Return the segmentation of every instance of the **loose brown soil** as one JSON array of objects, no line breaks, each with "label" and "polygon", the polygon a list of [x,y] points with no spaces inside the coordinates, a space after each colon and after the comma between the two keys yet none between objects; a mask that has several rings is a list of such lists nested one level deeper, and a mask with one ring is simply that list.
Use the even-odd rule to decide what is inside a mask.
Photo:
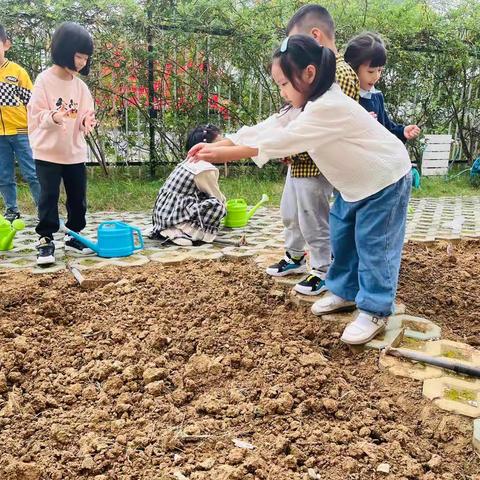
[{"label": "loose brown soil", "polygon": [[428,318],[442,326],[444,337],[465,342],[477,347],[480,346],[480,241],[466,241],[453,244],[445,242],[436,243],[432,245],[416,244],[410,243],[406,245],[402,266],[398,298],[408,305],[410,313]]},{"label": "loose brown soil", "polygon": [[[68,273],[36,277],[27,273],[1,273],[2,294],[0,298],[0,480],[78,479],[161,480],[238,480],[242,479],[305,480],[313,469],[325,480],[359,479],[480,480],[480,459],[471,446],[472,420],[444,413],[422,398],[420,382],[396,378],[378,368],[376,355],[371,351],[354,356],[339,340],[342,326],[316,319],[308,310],[292,306],[250,262],[213,262],[163,266],[153,263],[141,268],[113,269],[100,275],[120,274],[124,280],[90,291],[82,291]],[[407,246],[400,295],[411,312],[434,317],[453,338],[478,338],[479,243],[455,245],[455,264],[443,247]],[[252,450],[233,445],[236,438],[255,446]],[[390,474],[376,472],[382,462],[390,465]]]}]

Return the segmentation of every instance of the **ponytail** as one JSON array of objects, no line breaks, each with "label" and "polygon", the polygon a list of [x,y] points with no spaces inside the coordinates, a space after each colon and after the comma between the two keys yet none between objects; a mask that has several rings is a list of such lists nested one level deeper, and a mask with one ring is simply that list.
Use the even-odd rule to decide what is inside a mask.
[{"label": "ponytail", "polygon": [[[332,85],[335,81],[336,67],[336,61],[335,54],[328,48],[320,45],[311,37],[304,35],[294,35],[285,39],[280,48],[275,51],[273,58],[278,60],[281,69],[284,74],[292,84],[295,89],[305,95],[307,99],[306,102],[316,100],[329,90]],[[312,83],[307,85],[301,80],[301,76],[304,69],[310,65],[316,66],[316,74]]]}]

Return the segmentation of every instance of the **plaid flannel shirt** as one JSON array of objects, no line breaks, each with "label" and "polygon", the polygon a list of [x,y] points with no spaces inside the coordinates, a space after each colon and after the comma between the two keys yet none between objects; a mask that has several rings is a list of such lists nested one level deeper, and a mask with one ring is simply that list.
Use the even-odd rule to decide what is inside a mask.
[{"label": "plaid flannel shirt", "polygon": [[[338,54],[336,57],[336,81],[342,89],[343,93],[358,101],[359,97],[360,89],[358,77],[350,65],[346,63],[342,55]],[[300,154],[292,156],[291,173],[291,177],[310,177],[317,176],[321,173],[318,168],[306,151]]]}]

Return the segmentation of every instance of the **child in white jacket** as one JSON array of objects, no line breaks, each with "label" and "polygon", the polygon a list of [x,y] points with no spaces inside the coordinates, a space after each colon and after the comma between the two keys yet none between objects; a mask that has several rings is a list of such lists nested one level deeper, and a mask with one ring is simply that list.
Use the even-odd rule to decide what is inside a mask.
[{"label": "child in white jacket", "polygon": [[335,81],[335,55],[327,48],[319,46],[313,39],[303,35],[293,35],[284,41],[273,57],[272,76],[282,95],[292,108],[275,115],[254,127],[244,127],[226,140],[210,145],[197,145],[188,153],[192,159],[223,163],[251,156],[260,167],[271,159],[284,157],[307,151],[322,173],[338,192],[330,214],[330,223],[333,260],[326,277],[327,292],[312,306],[313,313],[319,316],[337,311],[358,309],[361,313],[345,328],[341,340],[352,345],[367,343],[384,329],[388,318],[392,313],[397,286],[405,231],[407,209],[411,186],[410,159],[403,143],[380,124],[359,104],[342,93]]}]

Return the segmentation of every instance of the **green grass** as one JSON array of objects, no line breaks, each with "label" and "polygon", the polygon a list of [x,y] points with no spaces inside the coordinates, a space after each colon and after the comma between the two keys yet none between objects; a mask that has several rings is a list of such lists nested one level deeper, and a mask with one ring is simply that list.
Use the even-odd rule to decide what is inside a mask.
[{"label": "green grass", "polygon": [[[480,186],[475,187],[471,184],[469,178],[469,173],[467,172],[450,180],[446,179],[444,176],[434,177],[421,177],[421,188],[412,192],[412,196],[416,198],[431,197],[456,196],[469,196],[480,195]],[[449,174],[449,178],[454,176],[459,172],[453,171]]]},{"label": "green grass", "polygon": [[[88,195],[89,211],[148,211],[152,208],[158,191],[169,171],[159,172],[159,178],[155,180],[149,179],[146,170],[135,167],[117,168],[111,170],[109,176],[105,177],[98,168],[89,167],[88,184]],[[229,168],[229,176],[225,178],[221,170],[220,181],[220,186],[227,198],[245,198],[248,204],[252,205],[259,201],[263,193],[267,193],[271,199],[269,205],[279,206],[284,180],[280,166],[273,164],[260,170],[254,167],[237,166]],[[444,177],[422,177],[422,188],[413,192],[413,197],[471,196],[480,194],[480,187],[475,187],[470,184],[468,173],[447,182]],[[33,213],[34,209],[28,188],[24,183],[20,181],[18,190],[19,204],[21,211],[25,213]],[[3,211],[3,205],[0,197],[0,205]]]}]

